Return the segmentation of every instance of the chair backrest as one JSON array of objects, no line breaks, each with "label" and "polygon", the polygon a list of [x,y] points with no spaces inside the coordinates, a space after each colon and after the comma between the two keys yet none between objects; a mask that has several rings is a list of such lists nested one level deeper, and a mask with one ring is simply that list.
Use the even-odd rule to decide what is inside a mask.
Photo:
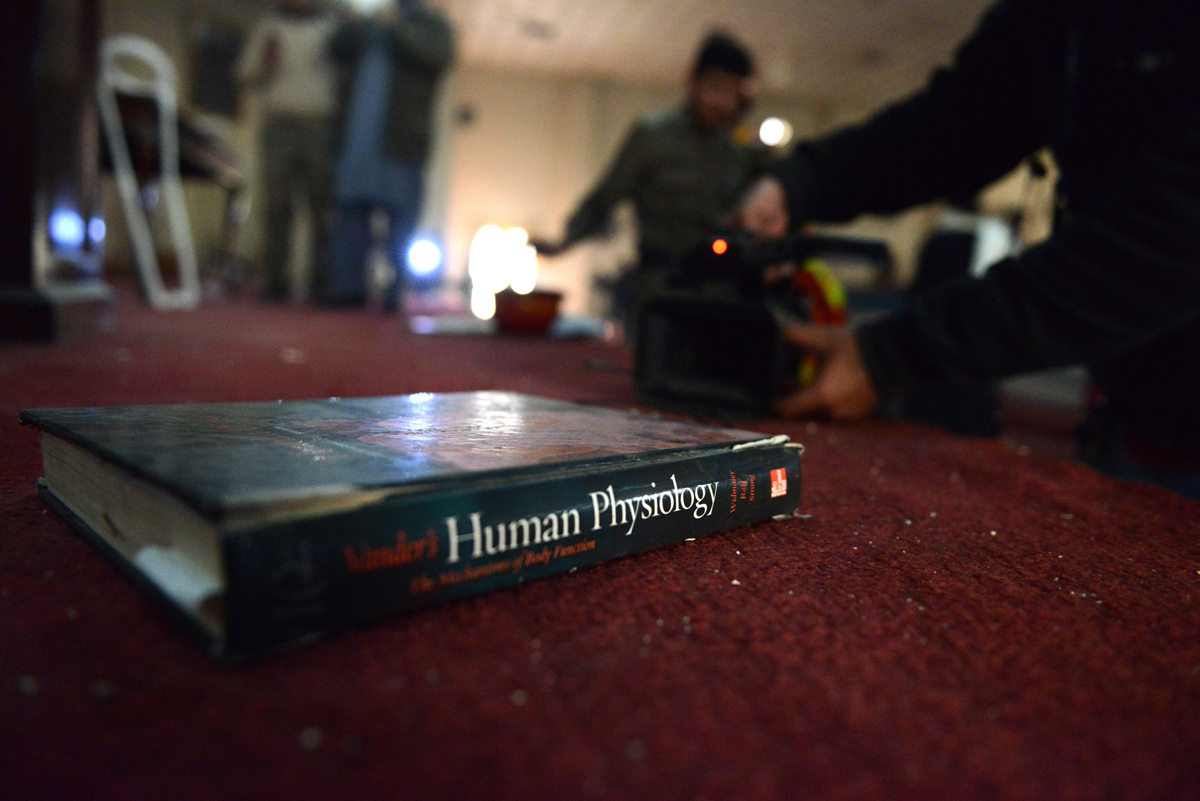
[{"label": "chair backrest", "polygon": [[[140,277],[148,300],[157,309],[192,309],[199,303],[201,293],[197,263],[180,175],[178,121],[176,85],[177,75],[173,61],[161,47],[147,39],[127,34],[108,38],[101,45],[98,103],[113,162],[116,179]],[[179,272],[179,287],[168,291],[163,281],[148,220],[139,202],[137,184],[117,102],[117,93],[153,98],[158,106],[158,144],[162,190]],[[145,77],[130,69],[131,64],[140,64],[150,76]]]}]

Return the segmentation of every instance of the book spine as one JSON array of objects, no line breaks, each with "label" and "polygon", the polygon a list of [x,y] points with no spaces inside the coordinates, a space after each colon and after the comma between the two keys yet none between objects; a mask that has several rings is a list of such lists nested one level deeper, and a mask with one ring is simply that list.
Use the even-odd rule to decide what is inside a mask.
[{"label": "book spine", "polygon": [[400,612],[452,600],[792,512],[800,505],[799,450],[789,445],[768,445],[576,475],[566,474],[523,483],[451,491],[420,497],[400,497],[345,513],[282,524],[225,538],[228,648],[235,653],[250,654],[305,641],[334,630],[361,625]]}]

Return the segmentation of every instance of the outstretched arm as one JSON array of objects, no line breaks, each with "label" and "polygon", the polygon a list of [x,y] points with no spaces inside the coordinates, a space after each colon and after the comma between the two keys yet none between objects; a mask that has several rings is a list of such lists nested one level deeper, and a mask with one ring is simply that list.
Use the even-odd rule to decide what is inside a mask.
[{"label": "outstretched arm", "polygon": [[616,158],[603,178],[584,199],[567,222],[565,237],[560,247],[564,249],[587,237],[597,234],[606,228],[613,208],[618,202],[632,195],[643,167],[641,158],[643,131],[638,125],[626,140]]}]

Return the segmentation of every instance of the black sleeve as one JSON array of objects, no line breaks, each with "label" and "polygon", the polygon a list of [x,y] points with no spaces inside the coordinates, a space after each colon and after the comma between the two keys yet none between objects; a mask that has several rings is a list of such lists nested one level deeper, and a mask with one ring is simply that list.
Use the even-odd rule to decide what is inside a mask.
[{"label": "black sleeve", "polygon": [[433,73],[440,73],[450,66],[454,53],[454,40],[453,29],[439,11],[418,7],[410,13],[399,15],[389,32],[393,55],[418,68]]},{"label": "black sleeve", "polygon": [[867,367],[881,394],[894,395],[928,379],[993,378],[1059,365],[1100,362],[1200,319],[1200,102],[1161,114],[1133,153],[1112,155],[1133,160],[1121,184],[1108,200],[1085,212],[1067,216],[1051,238],[1014,259],[995,265],[982,280],[964,279],[917,298],[908,310],[858,330],[858,340]]},{"label": "black sleeve", "polygon": [[1054,104],[1049,87],[1062,83],[1061,63],[1047,63],[1046,53],[1063,53],[1054,40],[1065,35],[1064,26],[1043,0],[1011,0],[999,4],[986,14],[976,32],[958,49],[953,66],[936,72],[925,90],[883,110],[864,123],[816,141],[802,143],[787,157],[769,168],[786,186],[793,225],[810,220],[843,221],[865,212],[892,213],[929,200],[970,195],[1015,167],[1019,160],[1044,144]]},{"label": "black sleeve", "polygon": [[357,57],[362,48],[362,42],[365,36],[366,21],[344,19],[338,27],[329,42],[329,52],[334,61],[344,65],[353,62]]}]

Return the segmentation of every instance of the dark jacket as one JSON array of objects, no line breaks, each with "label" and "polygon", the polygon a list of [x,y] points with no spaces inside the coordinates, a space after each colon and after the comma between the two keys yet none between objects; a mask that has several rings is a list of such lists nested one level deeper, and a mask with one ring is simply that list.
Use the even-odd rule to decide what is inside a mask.
[{"label": "dark jacket", "polygon": [[927,200],[972,194],[1045,145],[1051,148],[1061,169],[1059,216],[1049,240],[993,267],[983,280],[961,279],[918,297],[907,311],[861,328],[856,336],[875,386],[887,397],[901,394],[928,380],[989,379],[1061,365],[1085,362],[1130,425],[1163,447],[1200,448],[1200,130],[1200,4],[1190,2],[1107,0],[1005,0],[993,8],[957,54],[952,68],[937,72],[924,91],[883,111],[864,124],[803,145],[774,169],[787,185],[793,220],[844,220],[862,212],[890,213]]},{"label": "dark jacket", "polygon": [[392,69],[387,118],[384,131],[385,156],[410,163],[424,163],[430,150],[433,105],[439,80],[453,60],[453,30],[441,12],[418,5],[399,14],[393,24],[381,29],[376,21],[370,19],[349,21],[340,28],[331,41],[331,52],[338,67],[338,88],[339,108],[335,130],[342,134],[359,61],[375,35],[383,35],[392,61]]},{"label": "dark jacket", "polygon": [[728,130],[705,133],[698,129],[685,108],[637,121],[608,171],[577,208],[566,225],[565,247],[603,231],[617,202],[632,199],[636,210],[642,260],[673,265],[676,259],[723,226],[728,215],[763,162],[762,154],[733,143]]}]

